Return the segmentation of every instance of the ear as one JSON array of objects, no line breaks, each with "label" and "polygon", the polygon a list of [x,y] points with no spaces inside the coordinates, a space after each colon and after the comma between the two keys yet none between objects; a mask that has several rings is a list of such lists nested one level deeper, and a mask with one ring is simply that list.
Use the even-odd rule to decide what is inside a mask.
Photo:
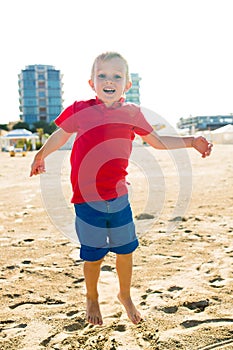
[{"label": "ear", "polygon": [[132,86],[132,82],[130,81],[129,80],[126,84],[124,91],[125,92],[127,92]]},{"label": "ear", "polygon": [[95,91],[95,88],[94,83],[91,78],[88,82],[91,88]]}]

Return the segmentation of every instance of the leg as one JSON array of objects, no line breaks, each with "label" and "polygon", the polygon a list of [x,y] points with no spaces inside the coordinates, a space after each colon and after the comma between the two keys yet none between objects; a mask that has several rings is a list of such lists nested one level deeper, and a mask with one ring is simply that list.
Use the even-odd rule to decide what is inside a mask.
[{"label": "leg", "polygon": [[118,275],[119,281],[119,286],[120,290],[118,296],[118,298],[125,308],[128,316],[131,321],[135,324],[139,323],[141,319],[141,316],[139,312],[136,308],[132,301],[131,297],[130,292],[132,273],[132,264],[133,266],[132,257],[132,253],[128,254],[117,254],[116,257],[116,267]]},{"label": "leg", "polygon": [[97,286],[100,273],[100,267],[103,260],[104,259],[101,259],[97,261],[85,261],[84,266],[84,272],[87,294],[86,293],[87,303],[87,321],[92,324],[97,325],[102,325],[103,321],[102,322],[102,317],[100,311],[98,300],[98,293]]}]

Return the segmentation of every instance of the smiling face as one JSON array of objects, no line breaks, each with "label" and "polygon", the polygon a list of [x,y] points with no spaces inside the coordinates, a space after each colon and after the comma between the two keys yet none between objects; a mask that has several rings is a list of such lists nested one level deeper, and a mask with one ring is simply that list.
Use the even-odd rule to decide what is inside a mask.
[{"label": "smiling face", "polygon": [[118,102],[125,92],[129,90],[132,84],[128,79],[128,75],[126,63],[122,58],[118,57],[111,57],[111,58],[103,60],[100,59],[96,61],[93,67],[91,80],[89,80],[89,84],[96,93],[99,99],[109,108],[114,102]]}]

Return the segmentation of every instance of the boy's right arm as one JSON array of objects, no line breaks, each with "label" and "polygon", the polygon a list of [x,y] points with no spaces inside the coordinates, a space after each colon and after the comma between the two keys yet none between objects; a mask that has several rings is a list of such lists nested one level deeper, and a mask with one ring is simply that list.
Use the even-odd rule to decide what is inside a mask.
[{"label": "boy's right arm", "polygon": [[48,155],[57,150],[63,145],[65,144],[72,134],[70,133],[65,132],[64,130],[59,128],[59,129],[54,132],[48,139],[46,142],[37,153],[35,157],[31,166],[31,169],[30,176],[37,175],[42,173],[45,172],[45,164],[44,160]]}]

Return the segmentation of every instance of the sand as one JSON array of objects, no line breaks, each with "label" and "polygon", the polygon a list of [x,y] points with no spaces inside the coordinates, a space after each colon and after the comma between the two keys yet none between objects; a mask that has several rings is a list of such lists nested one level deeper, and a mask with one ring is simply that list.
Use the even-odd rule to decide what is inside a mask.
[{"label": "sand", "polygon": [[132,296],[144,319],[139,325],[132,325],[116,296],[118,289],[114,255],[110,254],[105,258],[101,272],[99,290],[104,326],[90,326],[85,319],[85,290],[82,270],[83,264],[79,257],[79,245],[75,242],[73,228],[73,208],[69,202],[70,196],[68,151],[59,151],[48,159],[46,176],[29,178],[30,165],[35,153],[31,152],[24,157],[18,154],[13,159],[6,153],[0,153],[1,164],[0,175],[0,201],[1,283],[0,350],[85,349],[122,350],[153,349],[166,350],[183,349],[187,350],[233,349],[233,145],[215,145],[211,157],[203,159],[192,149],[184,153],[159,151],[136,144],[129,168],[130,194],[140,245],[134,255],[134,271],[132,285]]}]

